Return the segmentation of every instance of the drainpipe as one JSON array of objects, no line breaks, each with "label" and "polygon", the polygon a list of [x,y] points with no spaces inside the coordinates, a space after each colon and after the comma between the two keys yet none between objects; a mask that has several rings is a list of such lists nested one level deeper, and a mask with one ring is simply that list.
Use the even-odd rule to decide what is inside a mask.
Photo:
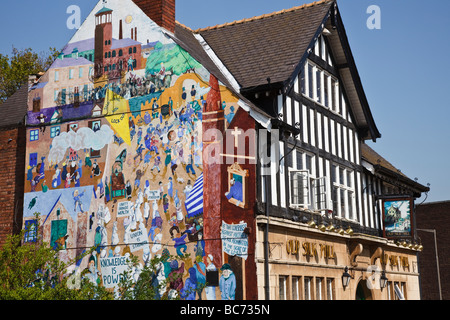
[{"label": "drainpipe", "polygon": [[266,224],[264,238],[264,269],[265,281],[264,279],[265,285],[264,283],[265,289],[265,300],[270,300],[270,289],[269,266],[269,191],[267,175],[266,173],[264,177],[265,191],[265,198],[266,202],[265,207],[266,219]]}]

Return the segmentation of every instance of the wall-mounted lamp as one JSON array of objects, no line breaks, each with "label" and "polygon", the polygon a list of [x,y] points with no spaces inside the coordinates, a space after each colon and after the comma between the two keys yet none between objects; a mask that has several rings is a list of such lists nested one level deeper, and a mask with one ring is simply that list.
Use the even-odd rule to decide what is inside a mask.
[{"label": "wall-mounted lamp", "polygon": [[349,270],[347,266],[346,266],[343,274],[342,277],[343,288],[345,289],[349,284],[349,283],[352,278],[352,277],[348,272]]},{"label": "wall-mounted lamp", "polygon": [[388,278],[386,276],[385,271],[383,271],[381,276],[380,279],[380,285],[381,289],[384,289],[386,287],[388,280]]}]

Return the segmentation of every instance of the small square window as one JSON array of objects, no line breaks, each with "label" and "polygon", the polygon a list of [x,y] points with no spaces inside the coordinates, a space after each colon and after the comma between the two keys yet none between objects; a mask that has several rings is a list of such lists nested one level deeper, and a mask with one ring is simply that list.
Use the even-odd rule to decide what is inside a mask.
[{"label": "small square window", "polygon": [[35,141],[39,140],[39,129],[34,129],[36,130],[31,130],[30,133],[30,141]]},{"label": "small square window", "polygon": [[59,136],[60,132],[60,126],[55,126],[57,127],[51,127],[50,130],[50,134],[51,138],[53,138],[57,136]]}]

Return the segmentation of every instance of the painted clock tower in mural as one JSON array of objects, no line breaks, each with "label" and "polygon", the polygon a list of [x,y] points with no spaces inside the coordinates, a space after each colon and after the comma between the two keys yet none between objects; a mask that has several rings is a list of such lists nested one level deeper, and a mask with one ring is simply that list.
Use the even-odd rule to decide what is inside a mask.
[{"label": "painted clock tower in mural", "polygon": [[101,76],[108,71],[108,56],[111,52],[112,36],[112,10],[104,7],[96,13],[95,18],[95,25],[96,23],[95,32],[95,76],[96,78]]}]

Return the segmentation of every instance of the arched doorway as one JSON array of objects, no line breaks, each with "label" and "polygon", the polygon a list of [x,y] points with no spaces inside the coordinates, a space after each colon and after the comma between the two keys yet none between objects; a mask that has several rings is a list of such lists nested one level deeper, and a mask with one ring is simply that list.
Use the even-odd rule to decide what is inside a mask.
[{"label": "arched doorway", "polygon": [[365,280],[360,280],[360,282],[358,284],[356,291],[355,300],[373,300],[371,290],[368,288]]}]

